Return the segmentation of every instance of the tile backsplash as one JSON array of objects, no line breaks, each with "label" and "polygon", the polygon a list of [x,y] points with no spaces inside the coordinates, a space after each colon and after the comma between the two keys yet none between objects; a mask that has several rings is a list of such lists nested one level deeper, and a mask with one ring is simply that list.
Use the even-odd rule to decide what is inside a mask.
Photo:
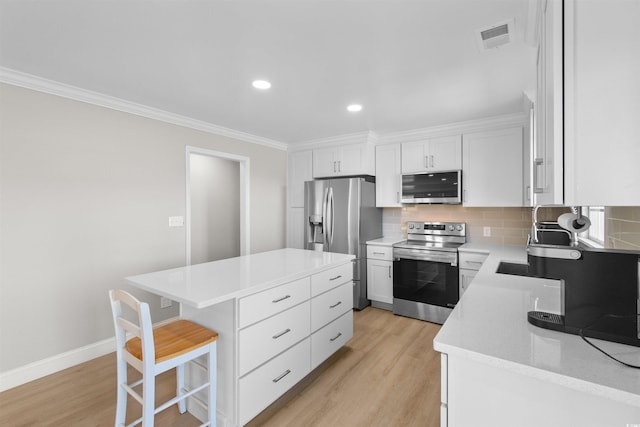
[{"label": "tile backsplash", "polygon": [[607,207],[605,210],[605,225],[606,247],[629,250],[635,250],[640,251],[640,207]]},{"label": "tile backsplash", "polygon": [[[413,205],[400,208],[383,208],[383,232],[384,236],[406,235],[406,222],[411,221],[436,221],[465,222],[467,226],[467,242],[514,245],[524,245],[530,232],[532,221],[532,209],[519,207],[489,208],[468,208],[461,205]],[[634,250],[640,250],[640,207],[606,207],[605,212],[605,246],[611,248]],[[556,221],[558,216],[571,210],[562,207],[554,208],[539,208],[538,215],[538,221]],[[484,236],[484,227],[490,227],[491,236]]]}]

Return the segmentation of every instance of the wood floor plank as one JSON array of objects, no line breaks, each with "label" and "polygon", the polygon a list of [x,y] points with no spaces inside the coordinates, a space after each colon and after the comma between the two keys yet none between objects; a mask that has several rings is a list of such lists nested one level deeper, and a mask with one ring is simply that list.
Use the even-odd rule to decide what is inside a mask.
[{"label": "wood floor plank", "polygon": [[[369,307],[354,313],[354,336],[347,344],[300,383],[251,422],[248,427],[313,427],[361,427],[435,427],[439,426],[440,396],[440,355],[433,350],[433,338],[441,326],[395,315],[385,310]],[[115,354],[110,354],[1,393],[0,394],[0,425],[13,427],[50,426],[113,426],[115,410],[115,397],[116,377]],[[199,422],[189,414],[180,415],[174,405],[156,416],[156,426],[187,427],[198,426]],[[158,376],[156,393],[158,402],[166,401],[173,395],[175,388],[174,370]],[[127,413],[128,423],[140,416],[139,405],[130,398]],[[130,372],[131,377],[138,373]]]}]

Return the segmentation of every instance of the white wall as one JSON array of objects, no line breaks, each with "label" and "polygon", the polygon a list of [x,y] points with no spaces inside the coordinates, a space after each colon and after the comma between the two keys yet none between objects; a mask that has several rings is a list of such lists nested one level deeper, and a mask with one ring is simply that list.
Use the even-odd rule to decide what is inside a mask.
[{"label": "white wall", "polygon": [[[125,276],[185,265],[185,228],[168,228],[168,216],[185,215],[185,145],[200,147],[245,156],[251,159],[250,205],[251,211],[251,253],[285,247],[285,211],[286,151],[240,141],[9,85],[0,85],[0,373],[113,337],[107,293],[109,288],[122,287]],[[140,293],[150,302],[154,321],[176,316],[178,307],[160,310],[158,298]]]},{"label": "white wall", "polygon": [[240,163],[236,161],[207,155],[191,154],[190,159],[191,244],[191,263],[194,264],[228,258],[240,255]]}]

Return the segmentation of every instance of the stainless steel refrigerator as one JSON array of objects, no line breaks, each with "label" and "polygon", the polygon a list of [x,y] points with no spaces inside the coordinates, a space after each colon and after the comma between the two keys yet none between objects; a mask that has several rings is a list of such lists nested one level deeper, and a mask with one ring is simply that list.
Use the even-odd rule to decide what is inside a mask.
[{"label": "stainless steel refrigerator", "polygon": [[361,309],[370,304],[367,295],[366,241],[382,237],[382,209],[375,206],[375,184],[372,177],[355,177],[309,181],[305,182],[305,229],[304,233],[305,249],[351,254],[355,255],[354,270],[354,308]]}]

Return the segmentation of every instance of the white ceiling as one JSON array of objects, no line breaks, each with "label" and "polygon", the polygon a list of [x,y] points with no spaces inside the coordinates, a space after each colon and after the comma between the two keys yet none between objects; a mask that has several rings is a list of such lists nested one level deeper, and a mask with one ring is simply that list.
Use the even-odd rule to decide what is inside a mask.
[{"label": "white ceiling", "polygon": [[[404,131],[522,111],[522,91],[533,87],[535,76],[535,50],[523,42],[528,0],[321,0],[146,1],[118,0],[0,0],[0,66],[134,102],[224,127],[290,144],[315,139],[365,131],[380,133]],[[474,31],[515,17],[517,42],[495,50],[480,52]],[[272,82],[270,91],[256,91],[250,83],[258,77]],[[346,112],[347,104],[360,102],[364,109],[357,114]]]}]

